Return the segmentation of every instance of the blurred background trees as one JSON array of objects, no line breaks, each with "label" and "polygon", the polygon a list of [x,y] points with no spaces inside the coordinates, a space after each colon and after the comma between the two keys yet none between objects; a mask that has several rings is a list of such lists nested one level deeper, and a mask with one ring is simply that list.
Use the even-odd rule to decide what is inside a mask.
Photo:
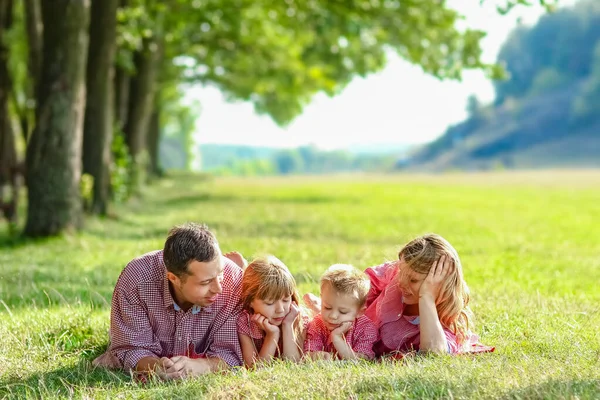
[{"label": "blurred background trees", "polygon": [[[458,28],[460,15],[439,0],[334,1],[192,0],[0,0],[0,200],[4,216],[16,226],[20,183],[27,185],[27,217],[24,233],[30,236],[45,236],[79,228],[85,212],[107,215],[111,203],[132,196],[151,177],[160,175],[166,154],[170,163],[189,169],[197,149],[193,148],[194,115],[198,106],[182,102],[186,87],[199,83],[217,86],[228,98],[250,101],[258,113],[269,115],[277,124],[285,125],[298,116],[316,93],[337,94],[355,77],[377,72],[384,67],[389,49],[440,79],[459,79],[465,69],[483,69],[491,78],[503,75],[499,66],[482,63],[480,41],[485,32]],[[589,75],[599,69],[597,51],[572,44],[596,40],[600,24],[589,15],[584,25],[576,13],[543,19],[539,28],[515,32],[499,56],[513,79],[497,84],[498,105],[509,98],[586,78],[590,80],[574,112],[589,116],[600,92],[598,78]],[[393,167],[393,159],[379,160],[350,156],[342,152],[320,152],[309,147],[275,154],[272,159],[238,163],[234,168],[253,174],[312,172]],[[498,1],[499,12],[505,12],[526,0]],[[561,42],[560,52],[552,46]]]}]

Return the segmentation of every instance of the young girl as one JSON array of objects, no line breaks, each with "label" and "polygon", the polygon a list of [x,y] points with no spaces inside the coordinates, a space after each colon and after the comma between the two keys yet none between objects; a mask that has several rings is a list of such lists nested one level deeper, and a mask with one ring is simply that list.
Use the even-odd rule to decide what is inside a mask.
[{"label": "young girl", "polygon": [[[429,234],[417,238],[405,245],[398,254],[398,260],[369,268],[365,272],[370,278],[371,287],[367,299],[367,309],[365,313],[379,328],[380,339],[374,345],[376,356],[401,355],[414,350],[448,353],[477,352],[493,351],[494,347],[479,345],[477,336],[472,333],[471,311],[468,306],[469,300],[469,289],[463,278],[462,266],[456,250],[441,235]],[[306,300],[312,308],[319,308],[318,300],[314,296]]]},{"label": "young girl", "polygon": [[297,361],[301,359],[306,326],[309,318],[301,313],[298,304],[299,297],[296,290],[295,280],[285,264],[272,255],[267,257],[255,259],[245,269],[242,281],[242,294],[243,310],[237,322],[237,326],[244,362],[247,367],[251,367],[258,361],[265,361],[278,357],[289,359]]}]

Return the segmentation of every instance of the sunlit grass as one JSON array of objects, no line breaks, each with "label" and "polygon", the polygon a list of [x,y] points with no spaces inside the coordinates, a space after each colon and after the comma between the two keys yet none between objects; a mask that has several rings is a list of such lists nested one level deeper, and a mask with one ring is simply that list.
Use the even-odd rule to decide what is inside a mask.
[{"label": "sunlit grass", "polygon": [[[38,241],[0,237],[0,392],[0,397],[77,398],[186,398],[215,397],[361,398],[600,398],[600,171],[554,171],[542,172],[423,176],[356,176],[211,180],[182,174],[156,183],[144,193],[144,198],[117,209],[118,218],[90,220],[82,234]],[[106,348],[110,297],[119,272],[132,257],[161,247],[170,226],[187,221],[205,221],[216,233],[223,250],[239,249],[248,257],[271,252],[284,261],[296,275],[301,292],[317,291],[316,279],[327,266],[340,261],[364,268],[394,258],[401,244],[421,233],[438,232],[451,241],[460,253],[471,290],[477,330],[483,342],[498,347],[494,354],[454,357],[421,357],[397,363],[277,364],[259,371],[240,370],[176,383],[135,384],[126,374],[92,369],[90,361]]]}]

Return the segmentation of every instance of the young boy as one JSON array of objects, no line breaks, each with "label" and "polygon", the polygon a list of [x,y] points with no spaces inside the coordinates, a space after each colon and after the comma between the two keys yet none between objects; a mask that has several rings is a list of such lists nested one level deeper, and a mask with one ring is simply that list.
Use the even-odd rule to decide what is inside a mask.
[{"label": "young boy", "polygon": [[321,276],[321,313],[316,315],[307,328],[307,336],[304,346],[305,353],[312,359],[331,359],[336,357],[340,359],[374,359],[373,345],[378,339],[378,329],[370,319],[363,314],[366,308],[365,304],[370,287],[369,277],[361,271],[350,265],[334,264]]}]

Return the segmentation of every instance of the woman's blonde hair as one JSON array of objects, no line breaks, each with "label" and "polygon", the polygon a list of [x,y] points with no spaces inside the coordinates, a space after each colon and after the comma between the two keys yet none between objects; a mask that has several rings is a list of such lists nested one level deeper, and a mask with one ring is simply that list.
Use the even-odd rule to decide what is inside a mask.
[{"label": "woman's blonde hair", "polygon": [[462,344],[467,340],[469,332],[472,328],[472,313],[468,305],[470,298],[469,289],[463,277],[462,266],[458,254],[452,245],[440,235],[434,234],[427,234],[408,242],[399,252],[398,257],[412,271],[423,274],[428,274],[434,263],[443,255],[450,258],[455,267],[452,273],[443,284],[436,306],[441,325],[454,332],[457,337],[458,343]]}]

